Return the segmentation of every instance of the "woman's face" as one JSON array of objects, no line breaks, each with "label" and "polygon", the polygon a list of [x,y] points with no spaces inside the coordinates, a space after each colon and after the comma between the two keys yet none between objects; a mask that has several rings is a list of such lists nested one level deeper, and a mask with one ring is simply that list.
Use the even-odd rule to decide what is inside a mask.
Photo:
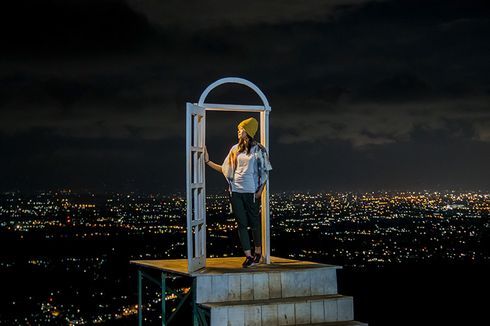
[{"label": "woman's face", "polygon": [[238,139],[243,139],[247,138],[247,134],[245,130],[245,129],[240,127],[239,129],[238,127]]}]

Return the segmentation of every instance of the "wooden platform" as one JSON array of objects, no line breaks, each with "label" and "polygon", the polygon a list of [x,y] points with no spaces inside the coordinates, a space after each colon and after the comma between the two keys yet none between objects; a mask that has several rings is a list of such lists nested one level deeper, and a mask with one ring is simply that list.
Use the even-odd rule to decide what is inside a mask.
[{"label": "wooden platform", "polygon": [[203,269],[192,273],[188,273],[187,259],[161,260],[133,260],[129,263],[142,267],[145,267],[170,273],[189,276],[217,275],[239,273],[277,272],[296,271],[319,268],[326,268],[341,269],[341,266],[329,265],[306,261],[295,260],[276,257],[271,257],[271,264],[261,264],[248,268],[242,268],[244,257],[227,257],[225,258],[207,258],[206,262],[207,266]]}]

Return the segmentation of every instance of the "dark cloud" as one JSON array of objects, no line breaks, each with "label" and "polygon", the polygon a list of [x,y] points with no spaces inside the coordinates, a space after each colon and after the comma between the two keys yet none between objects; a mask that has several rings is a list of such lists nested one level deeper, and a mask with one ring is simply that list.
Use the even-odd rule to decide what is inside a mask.
[{"label": "dark cloud", "polygon": [[221,0],[213,0],[204,2],[198,1],[190,1],[184,2],[176,0],[163,1],[153,0],[127,0],[128,4],[137,11],[143,13],[151,23],[162,28],[166,28],[170,26],[177,26],[181,29],[194,31],[205,29],[221,28],[231,26],[244,27],[265,24],[272,25],[296,22],[324,21],[332,17],[339,8],[356,8],[366,3],[377,0],[333,0],[329,1],[315,0],[309,0],[307,5],[293,0],[272,0],[268,1],[252,0],[245,3],[240,3]]},{"label": "dark cloud", "polygon": [[133,11],[124,1],[112,0],[80,0],[64,1],[60,0],[40,1],[19,0],[5,2],[0,13],[0,22],[3,51],[27,59],[35,58],[41,56],[49,60],[49,54],[56,52],[61,53],[68,53],[73,56],[85,58],[96,51],[100,53],[119,51],[130,51],[135,49],[147,39],[153,36],[152,28],[144,16]]},{"label": "dark cloud", "polygon": [[180,152],[185,143],[181,137],[154,140],[134,138],[117,139],[106,137],[91,138],[81,137],[59,136],[55,130],[38,128],[15,136],[0,135],[0,143],[2,150],[2,159],[0,163],[0,181],[4,189],[11,188],[29,190],[70,187],[81,190],[104,191],[142,191],[171,192],[182,191],[185,186],[185,159]]},{"label": "dark cloud", "polygon": [[471,137],[476,141],[488,141],[488,123],[484,123],[490,118],[490,113],[487,109],[490,97],[484,97],[456,100],[435,100],[415,101],[404,103],[350,102],[338,103],[338,110],[322,112],[318,110],[304,114],[284,113],[273,122],[275,127],[282,129],[281,136],[278,140],[285,143],[318,142],[326,141],[330,139],[339,139],[351,142],[354,147],[362,147],[367,145],[395,143],[408,140],[414,127],[421,125],[433,130],[447,130],[457,135],[468,137],[468,132],[455,133],[454,129],[456,125],[461,125],[472,130]]},{"label": "dark cloud", "polygon": [[360,92],[359,96],[364,100],[368,99],[380,102],[393,101],[398,102],[402,98],[404,98],[406,102],[433,96],[433,91],[428,83],[422,80],[418,77],[412,74],[406,73],[394,75],[375,83],[372,86],[368,85]]}]

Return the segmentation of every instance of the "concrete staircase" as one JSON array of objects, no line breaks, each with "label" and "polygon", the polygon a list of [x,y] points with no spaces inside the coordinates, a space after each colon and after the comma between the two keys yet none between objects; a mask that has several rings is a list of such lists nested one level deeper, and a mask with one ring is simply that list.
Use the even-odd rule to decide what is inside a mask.
[{"label": "concrete staircase", "polygon": [[206,274],[194,274],[197,283],[196,302],[203,308],[210,312],[211,326],[249,326],[288,325],[327,325],[336,326],[367,325],[354,321],[353,298],[349,296],[344,296],[337,293],[337,270],[341,267],[272,257],[272,265],[261,265],[247,269],[241,268],[211,271],[208,267]]}]

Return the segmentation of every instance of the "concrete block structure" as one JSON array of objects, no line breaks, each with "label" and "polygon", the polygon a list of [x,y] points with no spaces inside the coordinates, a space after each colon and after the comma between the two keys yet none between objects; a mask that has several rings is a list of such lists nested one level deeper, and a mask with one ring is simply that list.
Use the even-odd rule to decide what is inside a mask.
[{"label": "concrete block structure", "polygon": [[329,325],[334,326],[367,325],[354,320],[354,311],[353,298],[337,293],[337,270],[342,267],[311,262],[271,257],[271,264],[263,264],[245,269],[241,267],[243,258],[208,258],[206,268],[190,273],[187,268],[187,260],[140,260],[130,262],[142,269],[157,269],[168,275],[184,275],[194,279],[194,294],[196,310],[203,312],[200,318],[195,318],[195,325],[231,326],[306,325]]}]

